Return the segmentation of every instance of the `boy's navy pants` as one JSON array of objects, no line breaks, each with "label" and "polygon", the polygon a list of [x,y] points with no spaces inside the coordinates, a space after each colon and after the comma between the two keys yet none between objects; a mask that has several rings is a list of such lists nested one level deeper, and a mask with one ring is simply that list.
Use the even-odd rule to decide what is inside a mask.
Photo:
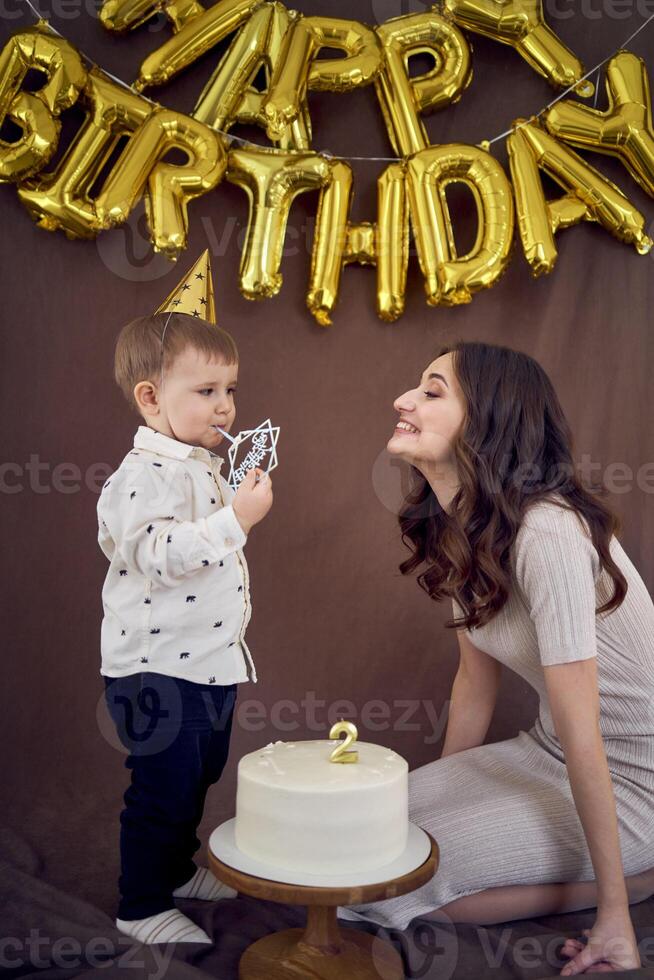
[{"label": "boy's navy pants", "polygon": [[192,878],[197,868],[192,858],[201,843],[196,834],[202,815],[208,787],[219,780],[227,759],[238,685],[206,685],[151,672],[141,672],[121,678],[104,677],[106,703],[122,743],[129,751],[124,765],[131,771],[131,783],[124,795],[124,807],[120,816],[121,875],[119,880],[120,900],[117,917],[125,920],[142,918],[175,908],[172,891]]}]

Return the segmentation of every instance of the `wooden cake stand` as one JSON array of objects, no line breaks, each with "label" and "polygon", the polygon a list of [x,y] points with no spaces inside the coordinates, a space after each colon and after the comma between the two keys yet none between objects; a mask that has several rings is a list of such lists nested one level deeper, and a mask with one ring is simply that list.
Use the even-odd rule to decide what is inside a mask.
[{"label": "wooden cake stand", "polygon": [[280,931],[264,937],[252,944],[243,954],[239,963],[239,980],[404,980],[402,961],[394,947],[384,939],[354,929],[340,930],[337,920],[336,907],[377,901],[405,894],[423,885],[433,877],[438,866],[439,856],[438,843],[427,833],[431,846],[427,859],[412,871],[396,878],[372,884],[343,887],[322,887],[311,885],[297,885],[254,876],[225,863],[208,847],[209,864],[216,877],[240,892],[256,898],[308,907],[306,929],[296,928]]}]

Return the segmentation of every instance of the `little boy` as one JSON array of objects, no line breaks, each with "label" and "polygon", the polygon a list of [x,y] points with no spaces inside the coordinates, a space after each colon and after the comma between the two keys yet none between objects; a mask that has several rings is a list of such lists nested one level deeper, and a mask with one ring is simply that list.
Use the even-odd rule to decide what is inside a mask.
[{"label": "little boy", "polygon": [[210,900],[237,894],[191,860],[200,843],[196,835],[209,785],[218,781],[227,759],[237,684],[258,678],[243,635],[251,614],[248,571],[242,549],[251,528],[265,516],[272,504],[271,478],[260,470],[249,472],[234,494],[219,472],[223,461],[214,451],[223,439],[216,426],[228,432],[234,422],[238,351],[229,333],[193,315],[161,313],[132,320],[120,331],[115,352],[115,379],[129,402],[142,416],[131,450],[105,484],[98,500],[99,543],[110,564],[102,592],[104,615],[100,637],[106,704],[128,753],[125,765],[132,773],[120,819],[121,876],[117,928],[141,942],[212,942],[208,935],[175,907],[173,898],[188,897]]}]

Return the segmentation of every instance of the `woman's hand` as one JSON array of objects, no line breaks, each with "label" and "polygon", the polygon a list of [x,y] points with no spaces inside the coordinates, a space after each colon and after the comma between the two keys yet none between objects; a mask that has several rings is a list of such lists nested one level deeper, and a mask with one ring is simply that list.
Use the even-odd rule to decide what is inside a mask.
[{"label": "woman's hand", "polygon": [[635,935],[628,908],[624,912],[613,914],[605,913],[598,916],[592,929],[583,929],[587,942],[568,938],[561,949],[561,955],[573,957],[561,971],[561,975],[567,976],[585,973],[588,968],[592,967],[591,972],[615,972],[641,968],[642,964],[640,958]]}]

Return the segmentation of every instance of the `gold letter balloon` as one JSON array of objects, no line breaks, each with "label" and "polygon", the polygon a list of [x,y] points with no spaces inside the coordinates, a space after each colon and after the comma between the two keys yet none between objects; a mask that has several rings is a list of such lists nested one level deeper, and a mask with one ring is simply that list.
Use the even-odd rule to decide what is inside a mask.
[{"label": "gold letter balloon", "polygon": [[[251,211],[238,277],[242,294],[253,301],[275,296],[282,287],[281,264],[291,203],[298,194],[316,190],[317,209],[306,303],[318,326],[329,326],[336,309],[345,268],[354,263],[375,268],[376,315],[393,323],[404,313],[411,229],[430,307],[468,304],[477,290],[495,285],[507,267],[516,230],[533,275],[551,273],[557,259],[555,233],[583,221],[595,222],[643,255],[652,248],[644,217],[625,193],[584,160],[573,148],[616,155],[639,185],[654,197],[654,133],[648,75],[642,58],[620,49],[607,61],[607,110],[598,110],[563,98],[531,120],[515,120],[507,142],[511,180],[485,143],[431,145],[423,117],[460,100],[472,78],[471,45],[462,31],[472,31],[511,46],[552,85],[592,95],[592,85],[581,87],[583,64],[543,21],[542,0],[444,0],[444,6],[401,15],[373,27],[356,20],[299,14],[278,0],[218,0],[206,9],[199,0],[105,0],[99,17],[106,30],[129,32],[159,13],[168,17],[170,35],[144,59],[131,86],[93,64],[42,20],[10,37],[0,54],[0,127],[8,123],[0,143],[0,182],[16,182],[19,198],[40,228],[87,239],[124,222],[142,198],[153,248],[174,261],[188,244],[188,202],[215,190],[225,179],[246,193]],[[377,179],[376,213],[364,221],[350,221],[355,182],[349,162],[314,147],[308,97],[311,91],[349,92],[367,86],[382,115],[394,155]],[[189,116],[145,97],[144,89],[165,84],[224,43]],[[476,219],[476,238],[464,255],[457,250],[455,228],[461,212],[451,212],[446,190],[455,182],[466,186]],[[84,111],[81,124],[53,161],[61,137],[61,114],[75,105]],[[273,145],[233,145],[233,128],[242,124],[257,126]],[[564,192],[553,201],[545,198],[541,173],[553,178]],[[412,71],[417,56],[428,58],[430,67],[419,75]],[[40,89],[25,80],[34,69],[44,75]],[[323,49],[337,49],[342,57],[321,57]],[[169,158],[174,149],[183,162]]]},{"label": "gold letter balloon", "polygon": [[[37,172],[50,160],[57,148],[60,130],[59,114],[75,102],[86,79],[86,71],[78,54],[68,42],[46,29],[32,28],[13,36],[0,55],[0,125],[8,116],[22,131],[22,137],[16,142],[11,143],[0,140],[0,181],[19,181]],[[21,90],[25,77],[30,69],[38,69],[46,74],[48,80],[39,91],[33,94]]]},{"label": "gold letter balloon", "polygon": [[[470,49],[460,30],[452,23],[433,11],[394,18],[376,28],[382,45],[382,68],[376,81],[378,96],[393,149],[398,155],[407,156],[430,145],[419,113],[445,107],[459,100],[472,77]],[[411,56],[426,54],[434,60],[434,67],[422,76],[409,77],[409,63]]]},{"label": "gold letter balloon", "polygon": [[650,92],[646,68],[643,60],[626,51],[621,51],[609,61],[606,76],[606,87],[609,106],[604,112],[566,100],[554,105],[546,115],[546,124],[550,132],[575,146],[614,155],[620,158],[633,176],[650,195],[654,196],[654,133]]},{"label": "gold letter balloon", "polygon": [[[459,25],[498,41],[513,46],[529,65],[545,77],[555,86],[566,87],[580,81],[584,72],[582,63],[563,43],[544,21],[542,10],[542,0],[445,0],[445,7]],[[584,86],[580,94],[593,94],[594,88],[589,84]]]},{"label": "gold letter balloon", "polygon": [[[456,305],[469,302],[474,291],[493,285],[506,269],[513,237],[514,209],[510,183],[499,162],[483,149],[461,144],[448,144],[420,151],[408,160],[408,185],[411,215],[420,264],[424,275],[427,301],[430,305]],[[460,181],[472,191],[477,210],[477,236],[473,246],[466,255],[457,256],[453,227],[445,194],[446,185]]]},{"label": "gold letter balloon", "polygon": [[[614,184],[542,128],[518,119],[518,129],[508,139],[510,162],[516,197],[519,230],[525,255],[534,275],[551,272],[557,256],[554,234],[559,228],[571,226],[581,220],[595,221],[620,240],[635,247],[640,254],[645,254],[652,248],[652,241],[644,232],[645,218]],[[543,170],[569,193],[555,202],[546,202],[538,170]]]}]

